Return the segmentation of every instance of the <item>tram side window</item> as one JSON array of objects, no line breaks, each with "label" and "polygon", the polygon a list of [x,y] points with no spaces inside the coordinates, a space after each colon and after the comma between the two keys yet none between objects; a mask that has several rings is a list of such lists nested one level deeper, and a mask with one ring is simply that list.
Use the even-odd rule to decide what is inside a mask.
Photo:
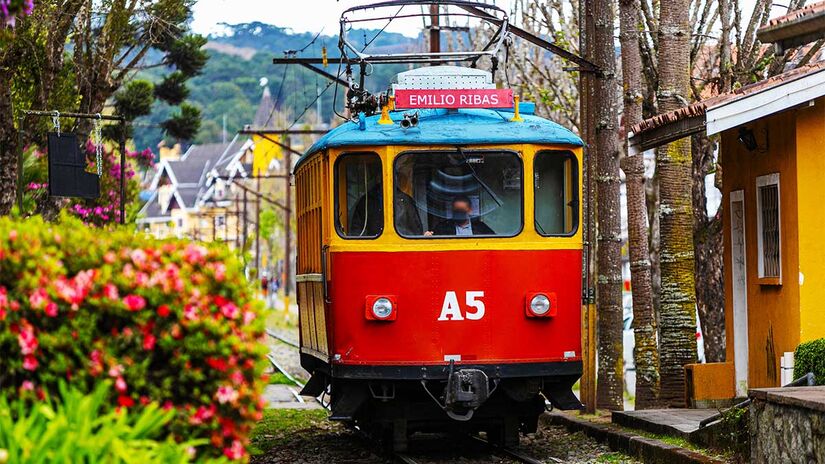
[{"label": "tram side window", "polygon": [[394,164],[394,216],[396,231],[402,236],[408,238],[460,238],[492,236],[505,237],[518,235],[522,228],[522,159],[514,152],[500,151],[444,150],[408,152],[398,156]]},{"label": "tram side window", "polygon": [[576,159],[568,152],[545,151],[537,154],[534,163],[535,226],[538,233],[544,236],[559,236],[572,235],[577,230],[578,214],[578,184]]},{"label": "tram side window", "polygon": [[382,234],[383,226],[383,177],[380,157],[373,153],[359,153],[357,154],[346,154],[338,158],[335,165],[335,224],[339,235],[345,238],[374,238]]}]

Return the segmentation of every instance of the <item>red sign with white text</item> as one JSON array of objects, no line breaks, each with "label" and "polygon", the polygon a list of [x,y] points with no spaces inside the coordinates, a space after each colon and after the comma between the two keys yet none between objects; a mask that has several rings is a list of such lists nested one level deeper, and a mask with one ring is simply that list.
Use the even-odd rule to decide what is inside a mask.
[{"label": "red sign with white text", "polygon": [[433,108],[447,109],[470,108],[510,108],[514,105],[512,89],[395,89],[395,107],[400,109]]}]

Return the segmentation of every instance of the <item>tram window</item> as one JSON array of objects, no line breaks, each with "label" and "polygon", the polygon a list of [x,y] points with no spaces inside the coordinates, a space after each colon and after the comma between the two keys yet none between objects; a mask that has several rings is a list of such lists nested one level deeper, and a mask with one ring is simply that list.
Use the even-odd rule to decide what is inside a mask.
[{"label": "tram window", "polygon": [[447,150],[408,152],[397,157],[394,167],[394,211],[395,227],[400,236],[411,238],[457,238],[493,236],[505,237],[517,235],[521,231],[523,222],[522,205],[522,161],[515,152],[494,151]]},{"label": "tram window", "polygon": [[339,235],[345,238],[374,238],[380,235],[383,229],[383,177],[380,157],[373,153],[359,153],[357,154],[346,154],[338,158],[335,165],[335,224]]},{"label": "tram window", "polygon": [[578,215],[578,184],[576,159],[568,152],[544,151],[536,155],[534,165],[535,226],[538,233],[544,236],[564,236],[574,234],[577,229]]}]

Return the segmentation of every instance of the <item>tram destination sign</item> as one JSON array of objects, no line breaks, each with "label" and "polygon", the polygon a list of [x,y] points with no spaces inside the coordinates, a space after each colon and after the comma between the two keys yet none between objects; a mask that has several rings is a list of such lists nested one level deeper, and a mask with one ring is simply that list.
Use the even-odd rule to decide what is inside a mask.
[{"label": "tram destination sign", "polygon": [[481,108],[512,108],[514,102],[512,89],[395,89],[395,107],[401,109],[436,109]]}]

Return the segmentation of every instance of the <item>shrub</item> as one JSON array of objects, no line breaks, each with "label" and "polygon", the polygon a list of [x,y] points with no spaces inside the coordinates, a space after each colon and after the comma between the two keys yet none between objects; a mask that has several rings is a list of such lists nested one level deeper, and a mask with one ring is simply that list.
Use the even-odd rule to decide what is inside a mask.
[{"label": "shrub", "polygon": [[825,338],[802,343],[798,346],[795,352],[794,359],[794,378],[797,379],[805,375],[810,372],[814,373],[817,385],[825,385]]},{"label": "shrub", "polygon": [[24,400],[19,400],[9,404],[5,398],[0,398],[0,462],[15,464],[28,462],[117,463],[123,462],[138,463],[160,462],[174,464],[191,462],[193,448],[209,441],[201,440],[178,443],[169,439],[157,441],[163,434],[163,428],[174,417],[174,411],[164,411],[155,403],[151,403],[138,412],[114,411],[107,406],[111,382],[101,382],[88,396],[62,382],[58,401],[45,400],[32,403]]},{"label": "shrub", "polygon": [[261,415],[262,374],[265,349],[258,341],[263,335],[263,321],[239,262],[226,248],[173,240],[161,241],[138,237],[130,231],[92,229],[65,215],[60,225],[48,224],[36,218],[20,222],[0,218],[0,393],[10,398],[22,393],[42,397],[65,379],[81,391],[90,392],[101,380],[113,381],[112,404],[124,408],[139,408],[154,401],[176,414],[166,427],[178,440],[206,437],[212,445],[206,453],[238,459],[244,457],[249,429]]}]

